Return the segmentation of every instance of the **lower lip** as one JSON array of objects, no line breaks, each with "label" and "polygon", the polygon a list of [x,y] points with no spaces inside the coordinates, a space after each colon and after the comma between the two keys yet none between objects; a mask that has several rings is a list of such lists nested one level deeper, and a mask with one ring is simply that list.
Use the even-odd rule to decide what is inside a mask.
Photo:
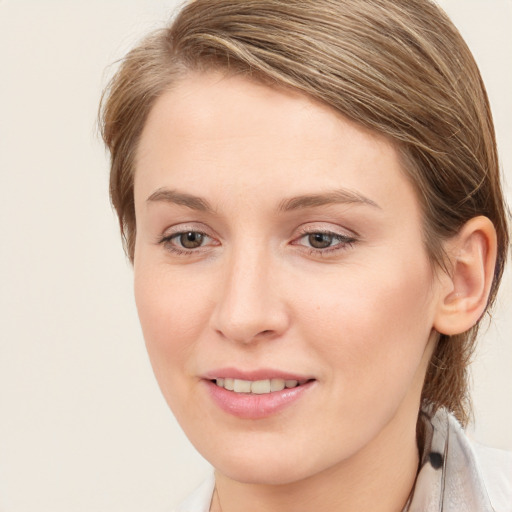
[{"label": "lower lip", "polygon": [[315,381],[310,381],[302,385],[292,388],[286,388],[280,391],[263,394],[253,394],[237,393],[218,386],[213,382],[206,380],[205,382],[208,388],[209,393],[214,402],[224,411],[229,414],[244,419],[260,419],[268,417],[278,413],[295,403],[311,389]]}]

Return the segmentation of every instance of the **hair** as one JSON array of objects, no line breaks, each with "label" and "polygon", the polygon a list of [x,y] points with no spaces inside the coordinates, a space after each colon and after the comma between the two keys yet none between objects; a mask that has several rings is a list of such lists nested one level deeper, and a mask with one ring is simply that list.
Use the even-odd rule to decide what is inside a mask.
[{"label": "hair", "polygon": [[[414,186],[423,211],[424,236],[427,253],[436,266],[448,271],[442,242],[456,235],[469,218],[486,215],[494,223],[498,240],[498,253],[488,307],[494,302],[508,252],[507,213],[500,184],[499,167],[493,123],[486,91],[473,56],[459,33],[443,11],[430,0],[195,0],[186,4],[167,28],[153,32],[128,54],[103,94],[100,110],[100,124],[104,141],[111,154],[110,192],[112,204],[117,212],[126,253],[133,263],[136,232],[133,183],[138,143],[148,115],[156,100],[190,72],[216,70],[243,75],[271,86],[293,88],[329,106],[346,117],[386,137],[393,142],[401,155],[405,174]],[[467,370],[474,348],[478,324],[469,331],[455,336],[440,335],[426,375],[421,403],[437,408],[446,406],[465,426],[470,414]]]}]

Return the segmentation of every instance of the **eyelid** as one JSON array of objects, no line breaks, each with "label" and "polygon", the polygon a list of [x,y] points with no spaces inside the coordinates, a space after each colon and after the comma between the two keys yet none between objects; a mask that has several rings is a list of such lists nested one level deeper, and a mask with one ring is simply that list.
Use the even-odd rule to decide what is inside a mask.
[{"label": "eyelid", "polygon": [[174,235],[189,232],[196,232],[201,233],[212,238],[216,238],[213,234],[211,229],[207,226],[201,223],[193,222],[183,222],[168,227],[159,235],[159,239],[168,238]]},{"label": "eyelid", "polygon": [[[171,253],[188,255],[197,254],[214,246],[220,245],[216,236],[214,236],[209,228],[203,224],[191,222],[192,223],[180,223],[166,228],[163,233],[158,236],[156,242],[157,245],[162,245]],[[180,237],[178,236],[190,232],[198,233],[204,235],[210,242],[195,248],[188,249],[173,243],[173,239]],[[211,244],[212,241],[216,243]]]},{"label": "eyelid", "polygon": [[330,234],[346,238],[357,239],[361,238],[359,234],[353,230],[341,226],[326,222],[309,222],[298,227],[299,235],[303,235],[302,236],[315,233],[319,233]]},{"label": "eyelid", "polygon": [[[359,236],[352,231],[339,226],[333,227],[326,227],[326,223],[309,223],[298,228],[299,234],[293,237],[291,244],[300,247],[311,255],[325,256],[333,255],[347,250],[359,241]],[[332,236],[337,239],[337,244],[323,248],[317,248],[299,243],[303,238],[313,234],[323,234]],[[331,223],[329,226],[333,226]]]}]

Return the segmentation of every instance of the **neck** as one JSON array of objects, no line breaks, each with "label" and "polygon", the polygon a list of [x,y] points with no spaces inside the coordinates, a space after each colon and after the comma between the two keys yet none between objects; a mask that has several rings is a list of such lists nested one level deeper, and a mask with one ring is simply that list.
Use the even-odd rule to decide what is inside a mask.
[{"label": "neck", "polygon": [[264,485],[238,482],[218,472],[216,474],[216,496],[212,504],[211,512],[237,512],[241,510],[245,512],[309,512],[313,510],[344,512],[401,512],[406,504],[415,482],[419,461],[416,439],[416,417],[406,418],[395,416],[378,437],[351,458],[303,480],[283,485]]}]

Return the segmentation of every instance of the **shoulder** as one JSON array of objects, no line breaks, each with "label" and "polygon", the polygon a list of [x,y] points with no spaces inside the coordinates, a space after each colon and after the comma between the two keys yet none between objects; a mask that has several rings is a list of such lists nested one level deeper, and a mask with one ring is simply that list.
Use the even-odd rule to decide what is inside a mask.
[{"label": "shoulder", "polygon": [[422,416],[426,430],[420,468],[408,511],[413,512],[438,511],[449,512],[471,511],[480,512],[512,512],[512,454],[508,452],[486,447],[471,440],[456,419],[447,410],[440,408],[433,415],[430,409],[423,410]]},{"label": "shoulder", "polygon": [[213,471],[188,497],[175,508],[173,512],[209,512],[212,497],[215,485],[215,481]]},{"label": "shoulder", "polygon": [[488,493],[491,502],[496,512],[512,512],[512,452],[492,448],[476,443],[472,443],[475,459],[478,465]]},{"label": "shoulder", "polygon": [[[469,473],[474,486],[480,485],[488,500],[494,512],[512,512],[512,452],[489,447],[470,439],[452,415],[448,415],[451,434],[447,437],[460,448],[452,451],[453,455],[459,455],[459,462],[463,463],[465,471]],[[459,468],[459,475],[462,468]]]}]

